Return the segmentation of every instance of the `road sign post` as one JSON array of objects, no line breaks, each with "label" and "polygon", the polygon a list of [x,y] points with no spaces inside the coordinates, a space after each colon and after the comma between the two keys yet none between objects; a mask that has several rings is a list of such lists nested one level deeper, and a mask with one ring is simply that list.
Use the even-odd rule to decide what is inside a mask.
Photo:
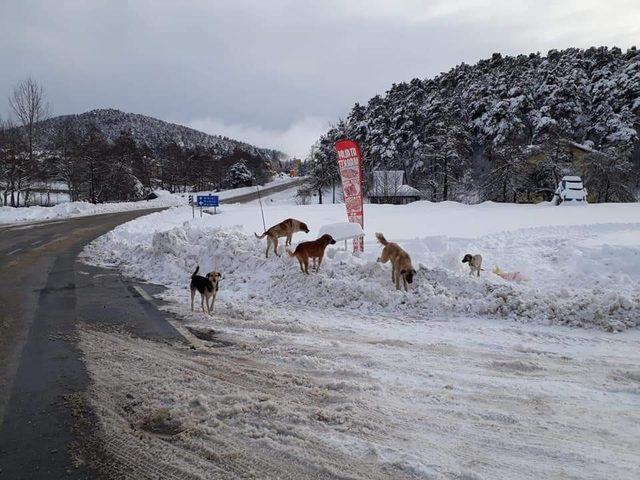
[{"label": "road sign post", "polygon": [[219,196],[210,194],[208,195],[204,195],[202,196],[198,195],[196,199],[198,205],[200,209],[200,216],[202,216],[202,207],[214,207],[214,213],[217,214],[217,208],[219,205]]}]

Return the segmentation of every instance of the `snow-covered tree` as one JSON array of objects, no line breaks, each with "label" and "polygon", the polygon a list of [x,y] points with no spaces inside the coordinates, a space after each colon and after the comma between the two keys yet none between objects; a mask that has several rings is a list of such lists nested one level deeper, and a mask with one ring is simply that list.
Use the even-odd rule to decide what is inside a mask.
[{"label": "snow-covered tree", "polygon": [[[319,181],[334,164],[329,160],[336,129],[342,137],[358,140],[363,151],[365,175],[376,169],[401,169],[406,172],[408,183],[422,190],[426,197],[436,200],[494,199],[502,201],[547,199],[562,175],[571,173],[585,176],[588,189],[593,181],[597,191],[596,163],[602,167],[602,161],[593,159],[589,171],[586,162],[579,162],[567,145],[586,145],[596,151],[606,152],[607,158],[627,174],[619,177],[627,190],[640,189],[640,52],[635,47],[623,52],[617,48],[600,47],[583,50],[575,48],[512,57],[497,54],[472,66],[462,64],[434,78],[395,84],[383,95],[376,95],[365,105],[356,104],[344,122],[333,128],[318,141],[325,157],[315,162],[316,169],[311,175]],[[603,195],[598,198],[622,199],[624,194]]]},{"label": "snow-covered tree", "polygon": [[248,168],[244,160],[231,165],[223,181],[225,188],[235,188],[247,186],[251,186],[255,177]]}]

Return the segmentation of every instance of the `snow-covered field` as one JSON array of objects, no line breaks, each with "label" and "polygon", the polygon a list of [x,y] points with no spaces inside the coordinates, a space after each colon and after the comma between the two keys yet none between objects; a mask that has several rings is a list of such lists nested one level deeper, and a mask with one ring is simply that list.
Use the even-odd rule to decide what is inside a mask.
[{"label": "snow-covered field", "polygon": [[[196,344],[196,349],[146,342],[117,332],[83,329],[80,338],[94,382],[92,397],[115,455],[131,450],[141,465],[151,464],[195,478],[537,478],[638,478],[640,430],[640,291],[640,204],[565,207],[490,204],[470,205],[420,202],[405,206],[365,206],[365,254],[358,258],[332,247],[319,273],[305,276],[289,256],[264,258],[264,243],[252,235],[263,230],[260,213],[255,204],[227,206],[222,214],[192,220],[189,208],[175,208],[135,220],[98,239],[84,254],[89,262],[120,267],[125,273],[168,287],[163,295],[179,329]],[[265,199],[265,216],[269,225],[291,216],[308,222],[310,234],[295,234],[294,242],[314,238],[321,226],[345,219],[344,205],[295,205],[289,193]],[[374,262],[380,251],[372,233],[380,231],[410,252],[419,273],[409,293],[395,291],[390,280],[390,266]],[[224,276],[213,318],[189,310],[187,281],[197,263],[202,271],[219,270]],[[483,254],[485,271],[480,279],[472,278],[460,260],[466,252]],[[526,282],[508,282],[490,273],[494,266],[526,275]],[[198,340],[188,332],[213,333],[210,340]]]},{"label": "snow-covered field", "polygon": [[[204,195],[214,193],[209,191],[172,194],[163,190],[156,190],[158,198],[150,201],[145,200],[134,202],[119,202],[96,204],[85,202],[66,202],[49,207],[35,206],[18,208],[6,206],[0,207],[0,224],[39,221],[92,215],[125,211],[184,205],[188,203],[188,195]],[[255,187],[242,187],[215,193],[222,200],[249,194],[255,191]],[[271,187],[297,180],[295,178],[285,177],[279,177],[266,184],[261,188]]]}]

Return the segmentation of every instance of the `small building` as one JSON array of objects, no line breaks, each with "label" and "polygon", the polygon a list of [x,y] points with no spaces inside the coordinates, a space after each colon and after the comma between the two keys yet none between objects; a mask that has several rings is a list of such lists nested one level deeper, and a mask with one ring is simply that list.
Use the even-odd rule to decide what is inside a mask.
[{"label": "small building", "polygon": [[421,199],[421,194],[417,189],[406,184],[406,179],[405,172],[401,170],[378,170],[372,172],[372,180],[371,187],[368,194],[369,202],[373,204],[407,204]]}]

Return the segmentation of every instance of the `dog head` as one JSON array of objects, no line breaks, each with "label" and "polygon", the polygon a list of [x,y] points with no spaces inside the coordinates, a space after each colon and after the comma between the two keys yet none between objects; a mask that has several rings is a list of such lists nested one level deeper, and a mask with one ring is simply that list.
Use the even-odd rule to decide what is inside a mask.
[{"label": "dog head", "polygon": [[305,223],[301,222],[300,223],[299,227],[300,229],[300,230],[306,233],[310,233],[309,232],[308,226]]},{"label": "dog head", "polygon": [[210,272],[207,274],[207,278],[212,284],[217,285],[221,279],[222,277],[220,273],[218,272],[212,271],[214,272]]},{"label": "dog head", "polygon": [[336,244],[336,242],[331,235],[327,234],[323,234],[319,239],[323,243],[327,245],[330,244]]},{"label": "dog head", "polygon": [[472,260],[472,255],[470,254],[465,254],[465,255],[462,260],[462,263],[470,263]]},{"label": "dog head", "polygon": [[416,273],[415,269],[412,268],[407,270],[403,269],[401,270],[401,274],[410,285],[413,281],[413,278]]}]

